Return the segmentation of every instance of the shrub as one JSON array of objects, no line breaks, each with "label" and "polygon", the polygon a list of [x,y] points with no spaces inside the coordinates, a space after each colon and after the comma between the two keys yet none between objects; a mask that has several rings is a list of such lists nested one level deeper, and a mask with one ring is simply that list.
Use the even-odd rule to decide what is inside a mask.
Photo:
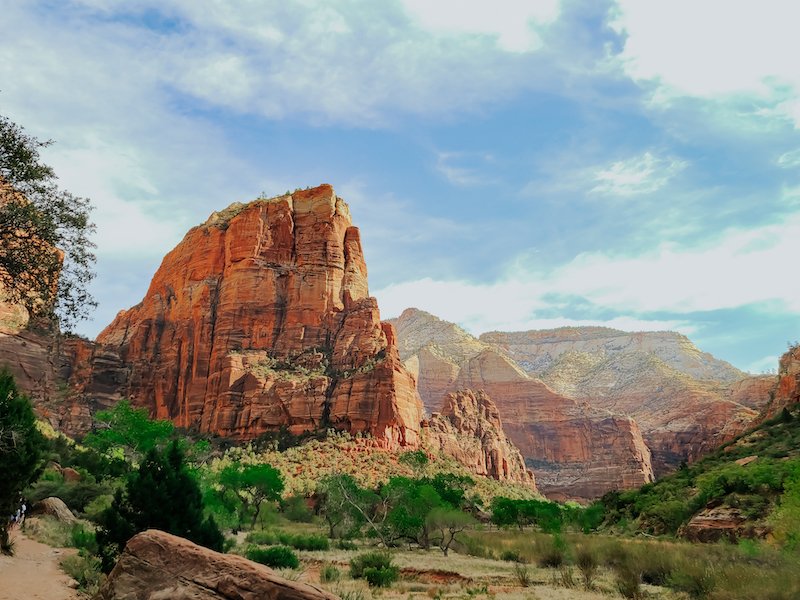
[{"label": "shrub", "polygon": [[504,561],[522,563],[520,562],[524,562],[521,557],[518,551],[510,550],[506,550],[500,555],[500,559]]},{"label": "shrub", "polygon": [[280,543],[277,536],[274,532],[266,531],[250,532],[246,537],[246,542],[253,544],[272,545]]},{"label": "shrub", "polygon": [[337,543],[337,548],[343,550],[350,551],[357,550],[358,548],[357,544],[350,540],[344,539],[340,539]]},{"label": "shrub", "polygon": [[110,494],[101,494],[84,506],[84,513],[88,519],[94,522],[99,522],[104,511],[111,507],[114,497]]},{"label": "shrub", "polygon": [[685,561],[677,567],[668,579],[667,584],[674,589],[685,592],[692,598],[702,599],[708,597],[716,586],[717,582],[716,573],[714,567],[703,562],[693,561]]},{"label": "shrub", "polygon": [[63,559],[60,564],[63,571],[78,582],[79,587],[84,593],[90,597],[94,597],[99,590],[104,577],[101,571],[101,562],[99,558],[89,555],[84,552],[82,552],[77,555],[68,556]]},{"label": "shrub", "polygon": [[393,563],[390,555],[382,552],[369,552],[354,557],[350,562],[350,571],[351,575],[354,579],[365,578],[371,587],[386,587],[398,579],[399,575],[399,570]]},{"label": "shrub", "polygon": [[294,495],[287,498],[282,504],[282,509],[285,516],[289,521],[307,523],[313,521],[313,514],[307,505],[306,500],[303,496]]},{"label": "shrub", "polygon": [[87,550],[90,554],[97,554],[98,548],[95,532],[87,529],[82,524],[78,523],[73,525],[70,536],[70,545],[75,548]]},{"label": "shrub", "polygon": [[531,583],[531,578],[529,568],[525,565],[521,563],[517,562],[514,566],[513,574],[520,586],[525,587],[529,587]]},{"label": "shrub", "polygon": [[273,568],[288,568],[295,569],[299,567],[299,559],[291,548],[284,546],[274,546],[267,548],[249,547],[246,552],[246,557],[250,560],[260,563]]},{"label": "shrub", "polygon": [[576,564],[581,573],[584,582],[584,586],[587,590],[593,588],[593,582],[597,574],[598,564],[597,558],[593,551],[586,547],[579,547],[576,553]]},{"label": "shrub", "polygon": [[323,567],[321,571],[320,578],[321,582],[325,583],[334,582],[338,581],[341,577],[341,573],[338,568],[331,564],[328,564]]},{"label": "shrub", "polygon": [[325,551],[330,549],[330,543],[328,538],[317,534],[309,534],[307,535],[298,535],[290,536],[285,543],[299,550],[318,551]]},{"label": "shrub", "polygon": [[559,576],[557,582],[561,585],[568,588],[573,588],[577,586],[572,568],[568,565],[562,565],[559,569]]},{"label": "shrub", "polygon": [[641,588],[641,580],[639,571],[634,566],[627,562],[614,566],[616,588],[625,599],[638,600],[644,597]]},{"label": "shrub", "polygon": [[565,541],[559,535],[554,535],[548,542],[544,543],[538,559],[539,566],[546,567],[558,568],[565,562],[567,549]]}]

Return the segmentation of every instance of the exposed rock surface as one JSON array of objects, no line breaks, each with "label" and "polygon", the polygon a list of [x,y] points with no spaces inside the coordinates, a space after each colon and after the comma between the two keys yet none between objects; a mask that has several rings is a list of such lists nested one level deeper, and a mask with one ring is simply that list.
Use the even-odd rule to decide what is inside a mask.
[{"label": "exposed rock surface", "polygon": [[778,369],[778,378],[770,394],[770,403],[764,408],[763,417],[770,418],[778,414],[784,409],[792,406],[800,402],[800,344],[790,348],[780,359]]},{"label": "exposed rock surface", "polygon": [[705,508],[693,516],[691,520],[679,530],[678,535],[690,541],[696,542],[709,543],[717,542],[722,540],[734,543],[743,538],[763,538],[768,534],[769,528],[763,524],[755,523],[747,519],[738,508],[722,505],[718,505]]},{"label": "exposed rock surface", "polygon": [[98,337],[91,368],[85,387],[88,403],[100,407],[124,397],[179,425],[238,439],[252,439],[265,432],[283,427],[294,433],[328,427],[369,433],[393,447],[417,445],[422,411],[413,378],[399,361],[392,325],[381,323],[376,300],[368,296],[367,275],[358,229],[352,225],[348,207],[328,185],[276,198],[234,205],[189,231],[181,243],[165,257],[141,303],[121,313]]},{"label": "exposed rock surface", "polygon": [[497,407],[484,391],[460,390],[455,393],[448,394],[440,412],[434,413],[430,419],[423,424],[423,436],[430,446],[454,458],[480,475],[488,476],[501,481],[510,481],[534,487],[534,476],[526,467],[522,456],[519,451],[506,437]]},{"label": "exposed rock surface", "polygon": [[621,417],[560,395],[539,380],[526,373],[498,348],[478,340],[457,327],[422,311],[410,309],[394,322],[397,328],[401,356],[409,370],[417,376],[420,394],[429,411],[441,404],[445,393],[461,389],[483,390],[494,400],[502,417],[506,433],[525,457],[527,465],[534,471],[538,488],[551,498],[591,498],[613,489],[636,487],[653,479],[649,451],[635,422],[627,417]]},{"label": "exposed rock surface", "polygon": [[314,586],[284,579],[268,568],[239,556],[221,554],[197,545],[185,539],[156,530],[149,530],[138,534],[129,540],[117,563],[95,598],[97,600],[135,600],[160,598],[176,600],[258,600],[266,598],[273,600],[335,600],[336,597]]},{"label": "exposed rock surface", "polygon": [[31,508],[29,514],[33,516],[40,515],[49,515],[64,523],[71,524],[77,522],[77,519],[64,502],[60,498],[54,497],[48,497],[34,504]]},{"label": "exposed rock surface", "polygon": [[484,334],[480,339],[499,348],[529,374],[539,378],[561,394],[636,420],[653,455],[653,466],[657,475],[669,472],[683,460],[694,460],[742,432],[755,422],[760,408],[769,399],[765,378],[751,378],[731,365],[697,349],[686,336],[672,332],[649,332],[629,333],[601,327],[580,327],[551,330],[507,333],[495,332]]}]

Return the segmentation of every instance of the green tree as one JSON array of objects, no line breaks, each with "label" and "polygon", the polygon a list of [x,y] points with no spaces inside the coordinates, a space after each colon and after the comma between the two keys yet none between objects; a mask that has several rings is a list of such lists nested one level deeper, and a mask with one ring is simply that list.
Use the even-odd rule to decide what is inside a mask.
[{"label": "green tree", "polygon": [[74,196],[58,187],[54,170],[40,160],[39,150],[50,145],[51,141],[39,141],[5,116],[0,115],[0,283],[7,298],[26,307],[32,317],[55,315],[67,332],[78,321],[85,319],[96,303],[86,288],[93,277],[94,245],[89,238],[94,229],[89,217],[91,206],[87,199]]},{"label": "green tree", "polygon": [[319,511],[329,526],[329,538],[357,536],[370,517],[372,507],[376,505],[377,496],[371,491],[360,488],[353,477],[347,474],[338,474],[324,477],[318,486],[317,491],[320,498]]},{"label": "green tree", "polygon": [[155,528],[183,537],[218,551],[222,550],[224,539],[212,517],[204,518],[204,507],[199,486],[187,468],[180,445],[176,439],[163,452],[154,447],[148,452],[138,470],[129,475],[125,491],[118,491],[110,508],[103,513],[97,536],[103,568],[107,572],[113,568],[114,562],[126,543],[134,534],[149,528]]},{"label": "green tree", "polygon": [[243,526],[245,518],[250,515],[252,520],[251,527],[255,526],[264,502],[280,500],[284,485],[283,479],[279,471],[268,464],[244,465],[235,464],[226,467],[220,472],[219,481],[221,488],[220,493],[224,495],[231,493],[235,495],[239,502],[239,527]]},{"label": "green tree", "polygon": [[146,453],[155,448],[164,446],[174,434],[175,427],[170,421],[150,419],[146,409],[132,407],[129,400],[123,399],[110,410],[100,411],[94,417],[93,429],[82,441],[83,445],[111,456],[120,455],[127,460],[136,462]]},{"label": "green tree", "polygon": [[471,516],[459,510],[445,507],[436,507],[426,516],[426,523],[432,534],[436,539],[435,541],[445,556],[447,556],[451,546],[456,539],[457,535],[473,525],[475,521]]},{"label": "green tree", "polygon": [[8,516],[16,510],[22,490],[37,477],[43,465],[44,456],[47,445],[45,439],[36,427],[36,420],[31,403],[27,397],[19,393],[13,377],[4,369],[0,374],[0,520],[0,551],[11,554],[11,548],[8,536]]}]

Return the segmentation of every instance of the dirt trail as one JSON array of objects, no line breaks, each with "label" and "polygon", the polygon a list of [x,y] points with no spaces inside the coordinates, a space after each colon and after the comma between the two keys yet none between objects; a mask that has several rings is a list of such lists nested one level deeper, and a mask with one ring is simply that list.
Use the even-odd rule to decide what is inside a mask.
[{"label": "dirt trail", "polygon": [[15,554],[11,557],[0,555],[0,600],[75,600],[79,598],[78,593],[67,585],[72,579],[60,570],[59,562],[63,557],[76,552],[74,549],[54,548],[27,538],[17,529],[10,534],[15,543]]}]

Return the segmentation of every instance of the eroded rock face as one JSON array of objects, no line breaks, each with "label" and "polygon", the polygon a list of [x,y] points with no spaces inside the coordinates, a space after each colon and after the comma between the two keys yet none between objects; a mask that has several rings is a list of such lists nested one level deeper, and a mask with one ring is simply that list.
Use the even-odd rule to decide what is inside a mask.
[{"label": "eroded rock face", "polygon": [[328,185],[277,198],[233,205],[192,230],[164,259],[141,303],[120,314],[98,337],[85,392],[89,401],[104,406],[123,397],[178,425],[242,440],[285,426],[292,434],[327,427],[369,433],[391,446],[416,446],[422,409],[413,379],[400,362],[392,326],[381,323],[376,300],[368,296],[367,275],[358,229],[352,225],[348,207]]},{"label": "eroded rock face", "polygon": [[523,458],[519,451],[506,437],[497,407],[484,391],[460,390],[455,393],[448,394],[440,411],[423,424],[423,436],[429,445],[465,465],[479,475],[487,476],[502,481],[509,481],[535,487],[533,473],[526,468]]},{"label": "eroded rock face", "polygon": [[762,523],[754,523],[741,513],[740,509],[723,505],[705,507],[678,531],[678,535],[692,542],[711,543],[718,542],[722,540],[734,543],[743,538],[764,538],[769,532],[769,527]]},{"label": "eroded rock face", "polygon": [[482,335],[480,339],[497,347],[529,374],[539,378],[561,394],[596,407],[635,419],[653,456],[653,466],[657,476],[674,470],[683,460],[693,461],[754,425],[760,408],[769,400],[762,378],[751,378],[731,365],[697,349],[686,336],[672,332],[647,332],[629,333],[601,327],[579,327],[511,333],[495,332]]},{"label": "eroded rock face", "polygon": [[267,567],[233,554],[221,554],[195,544],[185,539],[156,530],[149,530],[138,534],[129,540],[117,563],[95,598],[97,600],[131,600],[166,598],[177,600],[257,600],[267,598],[271,600],[336,600],[335,596],[308,584],[286,580]]},{"label": "eroded rock face", "polygon": [[778,377],[770,393],[771,400],[762,413],[763,418],[771,418],[781,412],[784,408],[788,408],[800,402],[800,346],[794,346],[781,357],[778,368]]},{"label": "eroded rock face", "polygon": [[650,453],[635,422],[631,418],[615,416],[609,412],[563,396],[527,373],[500,349],[476,339],[454,325],[421,311],[410,309],[394,322],[397,328],[401,356],[409,370],[417,376],[420,394],[429,411],[444,399],[436,396],[461,389],[484,390],[494,401],[502,417],[506,433],[524,456],[527,466],[533,470],[538,488],[549,497],[560,499],[575,498],[584,499],[596,497],[610,490],[636,487],[653,480]]}]

